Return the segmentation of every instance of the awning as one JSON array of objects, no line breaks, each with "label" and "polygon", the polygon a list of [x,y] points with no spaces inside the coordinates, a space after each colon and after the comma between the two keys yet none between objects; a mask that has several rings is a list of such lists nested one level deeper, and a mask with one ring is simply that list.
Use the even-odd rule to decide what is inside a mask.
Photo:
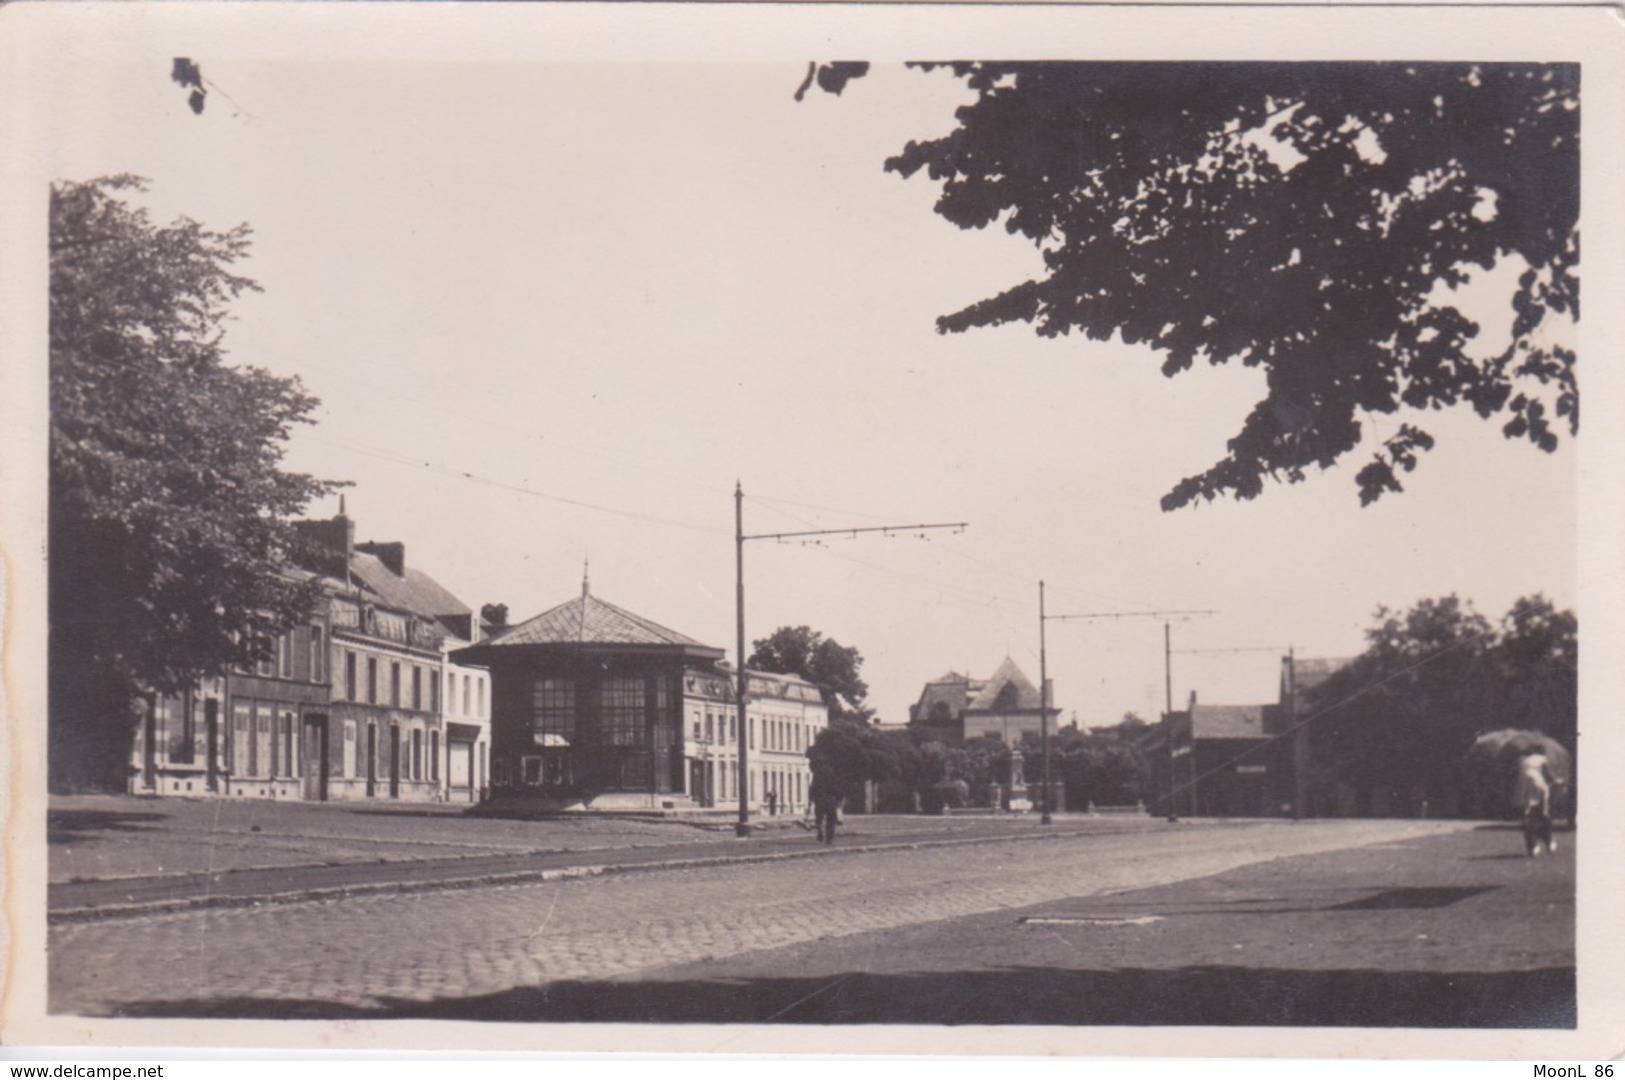
[{"label": "awning", "polygon": [[446,722],[446,734],[448,741],[467,742],[477,742],[485,730],[480,726],[453,722]]},{"label": "awning", "polygon": [[569,741],[562,736],[555,733],[533,733],[533,740],[536,745],[546,748],[565,748],[571,745]]}]

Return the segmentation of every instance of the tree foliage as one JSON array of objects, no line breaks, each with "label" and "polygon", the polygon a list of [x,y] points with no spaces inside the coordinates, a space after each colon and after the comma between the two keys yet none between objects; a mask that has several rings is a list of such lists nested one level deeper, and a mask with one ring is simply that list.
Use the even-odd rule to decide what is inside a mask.
[{"label": "tree foliage", "polygon": [[860,674],[863,658],[856,648],[843,646],[806,626],[779,628],[767,637],[755,641],[746,666],[760,671],[797,675],[819,686],[832,720],[838,719],[866,723],[873,719],[874,711],[865,704],[868,688]]},{"label": "tree foliage", "polygon": [[1574,751],[1577,708],[1577,620],[1539,595],[1518,600],[1497,627],[1455,596],[1420,601],[1406,613],[1379,609],[1364,653],[1312,691],[1306,703],[1317,757],[1330,764],[1335,777],[1366,797],[1383,790],[1395,808],[1417,810],[1425,799],[1436,812],[1464,811],[1463,760],[1476,735],[1505,727],[1542,731]]},{"label": "tree foliage", "polygon": [[172,692],[264,655],[272,637],[312,610],[313,585],[287,572],[297,540],[289,520],[331,485],[278,467],[292,425],[307,421],[317,403],[295,380],[227,363],[221,335],[232,302],[256,284],[233,270],[250,246],[246,225],[221,233],[184,218],[161,228],[121,196],[144,189],[135,177],[54,184],[50,202],[50,292],[49,591],[53,732],[88,737],[96,725],[115,726],[136,691]]},{"label": "tree foliage", "polygon": [[[935,211],[961,229],[1001,224],[1041,250],[1044,272],[937,320],[942,333],[1025,321],[1046,338],[1073,333],[1150,346],[1170,377],[1195,365],[1237,362],[1265,370],[1267,391],[1212,467],[1178,482],[1161,501],[1165,510],[1224,496],[1250,500],[1270,477],[1296,483],[1312,467],[1327,468],[1363,442],[1363,417],[1468,406],[1483,418],[1501,417],[1505,434],[1552,450],[1561,427],[1578,431],[1575,353],[1551,341],[1550,321],[1578,317],[1579,67],[1561,64],[1330,63],[1001,63],[946,64],[976,95],[946,136],[911,142],[885,166],[907,178],[921,172],[943,187]],[[1479,331],[1441,288],[1462,285],[1476,269],[1525,265],[1510,303],[1511,344],[1488,358],[1469,353]],[[1394,425],[1356,479],[1362,503],[1394,490],[1435,440],[1423,427],[1409,421]]]},{"label": "tree foliage", "polygon": [[859,805],[865,784],[895,779],[902,774],[904,747],[892,735],[865,723],[842,718],[832,718],[828,726],[819,732],[807,753],[812,773],[824,782],[830,783],[848,799]]}]

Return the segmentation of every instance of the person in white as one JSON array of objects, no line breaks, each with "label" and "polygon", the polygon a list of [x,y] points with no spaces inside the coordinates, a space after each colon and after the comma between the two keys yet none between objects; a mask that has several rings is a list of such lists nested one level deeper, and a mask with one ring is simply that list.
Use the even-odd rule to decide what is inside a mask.
[{"label": "person in white", "polygon": [[1522,816],[1526,851],[1531,856],[1554,852],[1556,848],[1552,833],[1551,802],[1554,780],[1549,758],[1540,750],[1530,750],[1521,757],[1514,787],[1514,807]]}]

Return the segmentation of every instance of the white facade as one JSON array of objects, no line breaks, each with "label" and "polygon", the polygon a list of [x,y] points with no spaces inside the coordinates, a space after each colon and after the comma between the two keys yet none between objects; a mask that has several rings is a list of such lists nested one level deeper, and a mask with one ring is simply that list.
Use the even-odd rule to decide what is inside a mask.
[{"label": "white facade", "polygon": [[[828,726],[828,711],[816,686],[795,676],[751,672],[747,716],[748,805],[757,813],[798,814],[808,806],[811,775],[807,754],[818,734]],[[695,804],[732,809],[739,803],[738,730],[733,677],[723,669],[716,675],[690,672],[684,677],[685,756],[689,763],[686,792]]]},{"label": "white facade", "polygon": [[454,663],[449,658],[450,651],[468,646],[466,641],[448,640],[442,667],[444,691],[442,698],[442,725],[446,733],[442,779],[442,799],[455,803],[478,803],[490,788],[490,733],[492,698],[490,673],[485,667]]}]

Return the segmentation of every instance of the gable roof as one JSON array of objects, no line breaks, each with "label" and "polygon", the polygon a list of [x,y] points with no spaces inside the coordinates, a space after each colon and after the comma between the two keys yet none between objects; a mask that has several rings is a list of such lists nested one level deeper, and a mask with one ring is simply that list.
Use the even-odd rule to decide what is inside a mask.
[{"label": "gable roof", "polygon": [[1264,720],[1266,707],[1262,705],[1213,705],[1193,704],[1190,711],[1192,737],[1210,739],[1252,739],[1265,737]]},{"label": "gable roof", "polygon": [[586,593],[503,631],[481,645],[485,647],[574,644],[686,647],[704,649],[721,655],[722,650],[713,648],[625,609]]},{"label": "gable roof", "polygon": [[999,667],[968,703],[967,711],[994,711],[999,707],[995,704],[1006,685],[1012,685],[1016,692],[1016,700],[1011,709],[1038,710],[1042,707],[1038,689],[1019,668],[1011,658],[1006,657]]},{"label": "gable roof", "polygon": [[375,555],[357,551],[350,556],[349,569],[352,579],[377,596],[384,605],[401,609],[430,619],[446,617],[471,615],[471,609],[427,574],[408,566],[403,576],[395,574]]}]

